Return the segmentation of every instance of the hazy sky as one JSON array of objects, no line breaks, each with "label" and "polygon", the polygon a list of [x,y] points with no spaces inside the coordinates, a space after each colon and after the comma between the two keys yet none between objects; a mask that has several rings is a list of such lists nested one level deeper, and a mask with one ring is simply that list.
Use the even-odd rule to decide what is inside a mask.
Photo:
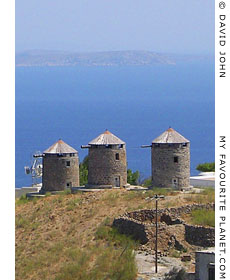
[{"label": "hazy sky", "polygon": [[65,50],[76,51],[134,50],[149,50],[161,52],[190,53],[214,53],[214,1],[210,0],[116,0],[16,0],[16,51],[35,49]]}]

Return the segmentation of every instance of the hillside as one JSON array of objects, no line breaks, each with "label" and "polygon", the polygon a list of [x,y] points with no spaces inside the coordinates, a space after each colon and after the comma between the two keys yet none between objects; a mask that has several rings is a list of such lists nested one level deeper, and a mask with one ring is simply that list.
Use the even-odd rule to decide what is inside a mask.
[{"label": "hillside", "polygon": [[148,199],[156,193],[163,193],[167,197],[163,200],[159,201],[159,208],[169,207],[173,207],[186,204],[192,204],[194,201],[202,203],[215,200],[213,193],[193,194],[184,194],[177,192],[170,192],[165,190],[157,191],[138,192],[122,190],[103,190],[103,191],[92,193],[85,193],[49,195],[46,197],[29,201],[23,198],[16,201],[16,280],[23,280],[31,279],[36,280],[44,279],[51,280],[90,279],[117,279],[130,280],[135,279],[138,273],[133,250],[138,250],[139,244],[128,237],[117,233],[111,226],[114,218],[126,212],[145,208],[149,209],[154,206],[154,202]]}]

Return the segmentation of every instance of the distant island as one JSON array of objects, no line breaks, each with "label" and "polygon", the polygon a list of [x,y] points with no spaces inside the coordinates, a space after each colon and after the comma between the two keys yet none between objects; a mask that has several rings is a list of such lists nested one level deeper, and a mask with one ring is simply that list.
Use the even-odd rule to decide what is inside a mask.
[{"label": "distant island", "polygon": [[207,56],[182,55],[162,54],[150,51],[111,51],[97,52],[83,53],[73,52],[57,51],[35,50],[31,50],[18,53],[16,53],[15,63],[16,67],[25,66],[77,66],[109,66],[132,65],[146,65],[165,64],[169,64],[174,65],[178,62],[183,61],[190,61],[207,59]]}]

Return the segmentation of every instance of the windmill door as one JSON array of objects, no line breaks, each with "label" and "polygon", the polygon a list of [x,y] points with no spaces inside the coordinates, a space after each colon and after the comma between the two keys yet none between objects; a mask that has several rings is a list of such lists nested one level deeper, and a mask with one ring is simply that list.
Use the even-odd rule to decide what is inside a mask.
[{"label": "windmill door", "polygon": [[174,189],[178,189],[178,178],[173,178],[172,181],[172,186]]},{"label": "windmill door", "polygon": [[116,187],[120,187],[120,177],[115,177],[115,185]]}]

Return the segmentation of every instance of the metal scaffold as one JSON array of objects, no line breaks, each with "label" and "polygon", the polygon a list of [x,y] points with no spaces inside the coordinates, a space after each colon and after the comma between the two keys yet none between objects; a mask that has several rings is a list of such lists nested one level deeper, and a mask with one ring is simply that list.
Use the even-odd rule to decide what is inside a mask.
[{"label": "metal scaffold", "polygon": [[37,185],[40,183],[41,183],[42,173],[43,168],[42,161],[42,156],[41,152],[38,151],[34,153],[31,160],[31,166],[26,166],[24,167],[26,176],[27,175],[31,175],[32,179],[32,186]]}]

